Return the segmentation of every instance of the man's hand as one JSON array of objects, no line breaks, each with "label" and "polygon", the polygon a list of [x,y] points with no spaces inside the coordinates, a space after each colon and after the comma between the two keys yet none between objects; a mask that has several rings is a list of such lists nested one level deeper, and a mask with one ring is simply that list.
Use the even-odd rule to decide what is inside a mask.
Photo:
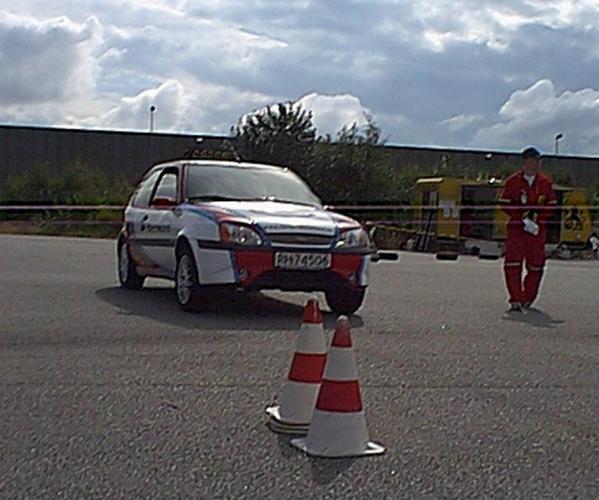
[{"label": "man's hand", "polygon": [[528,217],[527,217],[523,219],[524,229],[524,231],[536,236],[539,234],[539,225]]},{"label": "man's hand", "polygon": [[532,221],[537,222],[538,218],[538,212],[535,210],[527,210],[523,213],[522,218],[522,220],[529,219]]}]

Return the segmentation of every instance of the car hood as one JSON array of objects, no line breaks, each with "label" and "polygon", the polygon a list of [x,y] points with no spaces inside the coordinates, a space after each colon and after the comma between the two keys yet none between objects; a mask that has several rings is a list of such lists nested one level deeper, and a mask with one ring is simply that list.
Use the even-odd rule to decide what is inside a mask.
[{"label": "car hood", "polygon": [[259,226],[266,234],[287,233],[296,233],[313,234],[333,236],[339,228],[360,226],[357,222],[343,215],[328,211],[323,208],[290,203],[284,203],[272,201],[244,202],[227,202],[211,202],[204,205],[214,208],[222,214],[238,219],[243,219],[244,222]]}]

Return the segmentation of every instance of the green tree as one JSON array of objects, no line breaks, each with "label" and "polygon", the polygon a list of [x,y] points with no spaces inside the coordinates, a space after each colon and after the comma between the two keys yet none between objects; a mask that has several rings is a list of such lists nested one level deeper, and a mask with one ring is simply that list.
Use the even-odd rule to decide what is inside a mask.
[{"label": "green tree", "polygon": [[268,107],[243,116],[233,128],[232,132],[235,138],[235,147],[242,159],[250,161],[263,162],[283,166],[288,166],[304,177],[309,176],[314,166],[314,146],[317,141],[316,129],[312,120],[312,113],[296,103],[292,102],[285,102]]},{"label": "green tree", "polygon": [[384,148],[385,142],[381,129],[370,115],[366,114],[366,125],[360,128],[356,123],[342,127],[334,137],[329,136],[321,137],[317,136],[311,113],[295,103],[286,101],[254,112],[239,119],[237,125],[232,128],[236,151],[243,160],[269,163],[290,167],[303,177],[326,203],[359,203],[410,202],[413,196],[415,180],[422,175],[416,165],[399,169],[394,163],[392,155]]},{"label": "green tree", "polygon": [[328,201],[345,203],[382,201],[393,199],[395,195],[395,190],[398,180],[389,155],[383,146],[382,131],[370,115],[365,114],[367,125],[362,129],[355,123],[350,126],[343,126],[337,134],[335,141],[328,137],[323,140],[320,150],[318,165],[315,174],[314,184],[319,195]]}]

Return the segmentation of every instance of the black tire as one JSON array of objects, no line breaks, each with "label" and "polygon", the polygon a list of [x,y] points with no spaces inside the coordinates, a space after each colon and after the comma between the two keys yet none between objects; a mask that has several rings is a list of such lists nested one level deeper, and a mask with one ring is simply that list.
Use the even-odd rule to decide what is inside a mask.
[{"label": "black tire", "polygon": [[499,255],[481,254],[479,254],[479,259],[482,260],[497,260],[501,257]]},{"label": "black tire", "polygon": [[138,290],[142,289],[145,279],[145,277],[138,275],[134,262],[131,257],[127,243],[121,239],[117,245],[117,273],[120,284],[124,288],[132,290]]},{"label": "black tire", "polygon": [[436,255],[436,259],[438,260],[451,261],[456,261],[458,260],[458,256],[457,252],[447,251],[438,251]]},{"label": "black tire", "polygon": [[365,296],[365,288],[355,289],[344,287],[336,287],[325,292],[326,300],[329,307],[336,314],[350,315],[354,313],[362,306]]},{"label": "black tire", "polygon": [[188,245],[185,245],[182,250],[178,253],[175,277],[175,296],[177,301],[184,311],[189,312],[198,312],[206,308],[205,298],[198,279],[198,273],[194,255]]},{"label": "black tire", "polygon": [[394,261],[398,261],[399,259],[399,255],[397,252],[385,251],[378,251],[379,257],[380,260]]}]

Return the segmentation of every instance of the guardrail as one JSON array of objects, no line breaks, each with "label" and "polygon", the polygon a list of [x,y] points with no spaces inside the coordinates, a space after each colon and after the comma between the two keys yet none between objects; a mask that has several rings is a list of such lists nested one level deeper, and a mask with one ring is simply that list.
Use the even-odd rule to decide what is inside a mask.
[{"label": "guardrail", "polygon": [[[326,209],[337,211],[383,211],[406,210],[442,210],[446,208],[451,208],[457,210],[496,210],[499,206],[495,204],[485,205],[458,205],[454,206],[444,205],[415,205],[404,204],[400,205],[324,205]],[[0,205],[0,211],[78,211],[123,210],[127,207],[123,205],[17,205]],[[554,205],[555,208],[573,207],[594,210],[599,210],[599,205]],[[537,206],[528,206],[529,209],[538,209],[547,208],[546,204]]]},{"label": "guardrail", "polygon": [[[470,228],[470,238],[476,239],[477,227],[506,223],[496,220],[494,216],[489,220],[473,218],[471,213],[466,216],[465,212],[474,212],[497,211],[498,205],[457,206],[449,205],[382,205],[328,205],[327,209],[344,213],[358,219],[373,234],[380,248],[403,248],[411,238],[419,242],[416,249],[427,252],[429,240],[436,232],[435,227],[458,222]],[[81,236],[116,237],[122,224],[122,216],[125,206],[119,205],[24,205],[0,205],[0,232]],[[564,205],[555,207],[563,209],[587,209],[591,212],[595,230],[599,230],[599,206],[594,205],[578,206]],[[436,214],[447,209],[452,218],[437,220]],[[561,224],[562,220],[549,222],[553,224]],[[544,207],[528,207],[535,210]],[[419,218],[414,217],[418,210]]]},{"label": "guardrail", "polygon": [[[489,224],[501,224],[502,222],[491,220],[483,221],[476,219],[461,219],[461,213],[468,212],[497,211],[498,205],[455,206],[451,205],[410,205],[402,204],[400,205],[328,205],[324,208],[335,211],[358,214],[379,213],[385,213],[392,216],[384,219],[371,220],[367,222],[388,225],[401,223],[409,225],[422,223],[422,219],[406,219],[398,216],[397,211],[404,215],[418,211],[428,213],[445,210],[450,211],[452,216],[447,218],[448,222],[456,219],[455,214],[459,214],[460,222],[466,224],[484,223]],[[0,214],[16,214],[66,212],[72,213],[81,212],[123,212],[126,207],[121,205],[14,205],[0,205]],[[555,206],[555,208],[566,209],[588,209],[594,216],[595,223],[599,223],[599,205],[574,206],[570,205]],[[527,209],[536,210],[547,208],[543,206],[531,206]],[[81,223],[85,222],[94,223],[99,222],[109,223],[112,221],[88,221],[80,220]],[[66,220],[61,222],[69,223],[75,220]],[[55,224],[62,221],[53,220]]]},{"label": "guardrail", "polygon": [[121,211],[125,209],[125,206],[117,205],[0,205],[0,212],[33,212],[40,211],[38,212],[49,211]]},{"label": "guardrail", "polygon": [[122,213],[125,207],[120,205],[12,205],[0,205],[0,233],[33,234],[99,237],[103,238],[116,236],[122,224]]}]

